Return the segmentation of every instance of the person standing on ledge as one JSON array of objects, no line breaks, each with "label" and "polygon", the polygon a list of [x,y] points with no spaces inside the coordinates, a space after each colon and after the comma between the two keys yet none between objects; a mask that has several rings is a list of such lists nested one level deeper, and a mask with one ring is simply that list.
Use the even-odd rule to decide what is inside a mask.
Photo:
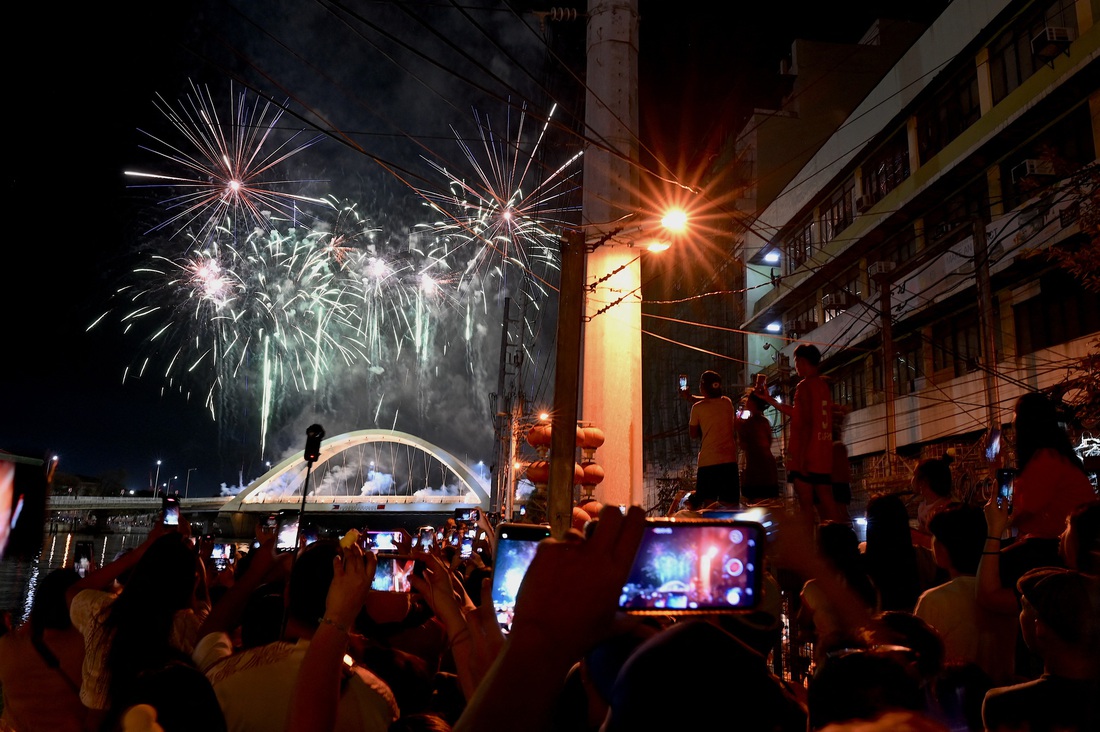
[{"label": "person standing on ledge", "polygon": [[731,400],[722,393],[721,375],[709,369],[701,374],[700,381],[701,396],[686,394],[685,398],[693,401],[689,422],[689,434],[691,438],[701,440],[697,466],[696,495],[704,507],[716,501],[726,504],[737,505],[740,501],[740,495],[737,452],[738,448],[735,427],[736,410]]},{"label": "person standing on ledge", "polygon": [[793,406],[777,402],[764,388],[757,389],[755,393],[782,413],[792,418],[787,461],[788,479],[792,484],[801,509],[812,517],[816,502],[820,520],[844,520],[833,494],[832,462],[833,458],[833,405],[830,387],[819,374],[820,352],[814,345],[801,344],[794,351],[795,370],[801,379],[796,387]]}]

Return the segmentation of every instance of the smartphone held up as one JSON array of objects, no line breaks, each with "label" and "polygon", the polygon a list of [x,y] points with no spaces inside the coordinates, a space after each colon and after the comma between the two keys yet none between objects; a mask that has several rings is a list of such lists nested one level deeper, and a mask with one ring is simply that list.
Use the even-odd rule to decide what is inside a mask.
[{"label": "smartphone held up", "polygon": [[619,608],[629,613],[647,615],[689,615],[753,610],[761,601],[764,545],[766,541],[765,530],[760,523],[737,520],[687,519],[647,519],[647,526],[626,583],[620,596]]},{"label": "smartphone held up", "polygon": [[997,484],[998,488],[997,501],[998,506],[1007,507],[1011,513],[1014,489],[1014,482],[1016,475],[1016,470],[1009,468],[997,469]]},{"label": "smartphone held up", "polygon": [[299,526],[300,513],[296,510],[281,510],[276,515],[276,552],[291,552],[296,550],[298,546]]},{"label": "smartphone held up", "polygon": [[535,555],[539,542],[551,536],[551,528],[545,524],[524,524],[502,523],[497,528],[496,553],[492,571],[491,590],[492,599],[497,618],[502,630],[506,633],[510,630],[518,591],[527,569]]},{"label": "smartphone held up", "polygon": [[164,526],[174,528],[179,526],[180,520],[180,508],[178,499],[171,496],[165,496],[162,500],[162,521]]}]

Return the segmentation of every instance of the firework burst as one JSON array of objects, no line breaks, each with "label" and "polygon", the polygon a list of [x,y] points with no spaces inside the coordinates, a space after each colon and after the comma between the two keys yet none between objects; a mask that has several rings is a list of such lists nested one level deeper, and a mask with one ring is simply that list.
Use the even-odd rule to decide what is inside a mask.
[{"label": "firework burst", "polygon": [[524,137],[527,118],[525,109],[520,114],[514,139],[509,116],[504,138],[497,137],[488,119],[474,113],[481,144],[473,148],[459,137],[459,145],[473,174],[471,178],[460,177],[436,161],[427,162],[447,180],[447,192],[418,191],[437,218],[435,222],[423,225],[450,256],[456,256],[466,261],[463,278],[499,279],[499,289],[504,295],[516,292],[514,282],[530,279],[544,295],[547,274],[556,269],[561,226],[569,225],[568,217],[579,209],[573,201],[580,167],[573,165],[582,153],[577,153],[550,173],[544,167],[542,146],[550,117],[529,143]]},{"label": "firework burst", "polygon": [[[269,455],[270,436],[303,410],[324,411],[339,405],[356,425],[394,426],[404,405],[414,400],[418,419],[472,413],[497,365],[485,345],[497,343],[501,298],[519,293],[527,298],[524,327],[534,334],[539,297],[557,266],[558,227],[575,208],[564,204],[576,186],[569,162],[546,173],[540,154],[545,125],[533,143],[522,142],[526,116],[521,116],[515,139],[497,140],[487,120],[478,120],[485,157],[461,145],[473,172],[472,183],[445,172],[447,193],[418,192],[439,222],[387,237],[354,204],[335,198],[315,199],[277,191],[277,166],[310,144],[273,143],[279,114],[239,96],[224,127],[208,95],[196,91],[179,110],[158,104],[189,146],[163,144],[162,156],[191,175],[139,174],[172,192],[164,204],[174,215],[152,231],[172,226],[171,236],[154,238],[155,252],[130,274],[109,313],[118,318],[127,336],[141,341],[124,378],[162,378],[166,387],[199,399],[225,432],[257,434],[261,455]],[[299,203],[317,204],[316,213],[303,223]]]},{"label": "firework burst", "polygon": [[300,214],[299,205],[324,205],[326,201],[287,192],[284,187],[303,182],[279,179],[273,175],[276,168],[321,139],[319,135],[299,143],[300,131],[284,137],[277,126],[283,114],[282,110],[257,98],[250,101],[246,93],[231,94],[228,120],[223,123],[209,90],[198,88],[192,81],[191,92],[175,108],[158,95],[155,106],[169,120],[181,139],[175,142],[142,130],[152,143],[142,147],[170,166],[167,172],[124,171],[127,177],[149,182],[134,185],[138,188],[172,189],[173,193],[162,202],[170,216],[149,231],[171,228],[171,237],[189,230],[200,240],[220,226],[227,218],[242,219],[241,225],[266,227],[272,212],[295,221]]},{"label": "firework burst", "polygon": [[[473,347],[477,324],[505,297],[518,299],[523,320],[522,346],[526,351],[540,331],[540,303],[549,297],[559,264],[559,243],[562,227],[574,225],[576,214],[580,151],[555,167],[547,164],[543,145],[554,109],[533,136],[527,134],[529,119],[524,105],[514,130],[510,113],[502,137],[498,136],[488,119],[475,113],[479,144],[471,146],[459,137],[458,142],[471,175],[466,178],[433,161],[427,162],[446,179],[446,192],[418,190],[436,221],[420,226],[442,258],[463,262],[457,286],[462,296],[463,336],[467,344],[471,374],[481,356]],[[528,350],[527,364],[538,363]]]}]

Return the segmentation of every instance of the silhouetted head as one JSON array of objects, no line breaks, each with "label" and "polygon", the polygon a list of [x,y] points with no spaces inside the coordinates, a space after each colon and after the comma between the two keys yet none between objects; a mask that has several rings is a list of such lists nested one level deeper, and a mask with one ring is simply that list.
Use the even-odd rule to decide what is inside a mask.
[{"label": "silhouetted head", "polygon": [[921,462],[914,471],[912,481],[914,489],[919,492],[921,488],[925,488],[937,497],[949,497],[952,489],[952,474],[949,466],[953,460],[951,456],[945,455],[939,458],[928,459]]},{"label": "silhouetted head", "polygon": [[716,371],[708,370],[703,372],[700,378],[700,387],[704,395],[711,398],[722,396],[722,382],[721,377]]},{"label": "silhouetted head", "polygon": [[1083,471],[1083,465],[1073,449],[1068,435],[1062,423],[1063,418],[1054,402],[1045,395],[1038,392],[1030,392],[1022,396],[1017,400],[1014,411],[1014,421],[1017,468],[1022,471],[1039,449],[1049,449],[1056,452]]}]

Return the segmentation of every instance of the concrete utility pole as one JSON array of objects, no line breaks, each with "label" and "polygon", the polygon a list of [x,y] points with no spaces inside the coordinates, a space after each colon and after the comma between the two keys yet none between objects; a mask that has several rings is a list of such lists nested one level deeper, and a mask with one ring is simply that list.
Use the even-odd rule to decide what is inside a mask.
[{"label": "concrete utility pole", "polygon": [[561,538],[572,525],[572,492],[575,475],[578,382],[581,344],[581,318],[584,303],[583,282],[585,247],[583,234],[568,231],[561,243],[561,268],[555,373],[555,408],[551,417],[550,469],[547,500],[547,517],[554,537]]},{"label": "concrete utility pole", "polygon": [[979,301],[980,325],[982,340],[981,354],[984,370],[987,406],[987,419],[991,430],[1000,428],[1000,408],[998,364],[996,348],[996,330],[993,320],[993,296],[989,268],[988,247],[985,224],[980,218],[975,218],[972,225],[974,245],[973,252],[977,292]]},{"label": "concrete utility pole", "polygon": [[[636,253],[623,238],[616,238],[588,252],[585,282],[591,284],[617,272],[587,292],[583,341],[582,420],[602,429],[607,439],[596,456],[607,475],[596,491],[598,500],[607,504],[639,504],[643,502],[640,268]],[[591,144],[585,150],[583,174],[583,219],[588,243],[600,240],[602,235],[635,224],[638,211],[638,0],[588,0],[586,134],[599,145]],[[598,310],[630,293],[635,293],[596,316]]]}]

